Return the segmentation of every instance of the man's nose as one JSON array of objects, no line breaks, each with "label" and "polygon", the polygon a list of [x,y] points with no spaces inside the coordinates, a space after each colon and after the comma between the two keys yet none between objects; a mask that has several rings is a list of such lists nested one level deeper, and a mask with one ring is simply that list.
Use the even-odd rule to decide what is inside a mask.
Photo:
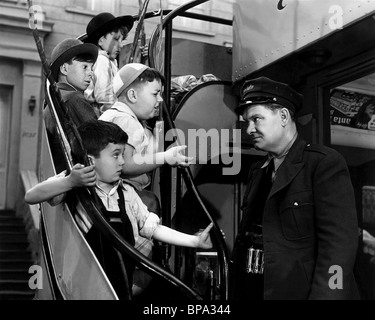
[{"label": "man's nose", "polygon": [[251,120],[248,124],[248,127],[246,131],[248,135],[249,133],[249,135],[254,132],[255,132],[255,127],[253,122]]}]

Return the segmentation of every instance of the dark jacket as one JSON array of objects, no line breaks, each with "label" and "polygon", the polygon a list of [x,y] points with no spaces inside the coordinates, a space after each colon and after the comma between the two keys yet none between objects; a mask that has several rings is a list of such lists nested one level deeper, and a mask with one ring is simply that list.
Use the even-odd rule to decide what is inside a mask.
[{"label": "dark jacket", "polygon": [[[72,86],[64,83],[57,83],[57,87],[59,88],[62,98],[68,110],[71,119],[74,125],[78,127],[81,124],[92,119],[98,119],[91,105],[84,97],[83,93],[74,89]],[[64,159],[64,155],[61,146],[55,123],[52,117],[49,106],[47,106],[44,110],[43,116],[48,135],[51,151],[54,161],[56,172],[59,173],[67,168]]]},{"label": "dark jacket", "polygon": [[[265,254],[264,277],[264,299],[354,299],[358,298],[353,272],[358,242],[358,226],[353,189],[346,163],[342,156],[334,150],[324,146],[307,144],[302,138],[297,138],[279,169],[266,203],[263,218],[263,243]],[[246,231],[252,213],[245,209],[233,253],[234,269],[234,290],[239,287],[244,273],[243,262],[246,249],[241,238]],[[248,196],[244,200],[244,208],[248,208],[254,198],[261,177],[260,168],[264,160],[253,167],[249,176]],[[330,288],[341,284],[340,271],[342,269],[342,289]]]}]

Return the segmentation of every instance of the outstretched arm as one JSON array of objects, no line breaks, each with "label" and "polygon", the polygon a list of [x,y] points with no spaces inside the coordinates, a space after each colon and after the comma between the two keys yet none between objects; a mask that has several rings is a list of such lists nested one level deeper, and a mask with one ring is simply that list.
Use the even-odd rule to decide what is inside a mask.
[{"label": "outstretched arm", "polygon": [[195,235],[191,235],[177,231],[162,225],[159,225],[156,229],[153,235],[153,238],[160,241],[173,245],[180,246],[197,248],[208,249],[212,248],[212,244],[211,239],[209,233],[212,227],[213,227],[213,223],[210,223],[203,231]]},{"label": "outstretched arm", "polygon": [[25,201],[30,204],[34,204],[49,200],[54,197],[64,193],[76,187],[85,186],[94,186],[96,181],[96,176],[94,166],[90,166],[86,167],[81,164],[77,164],[73,166],[73,167],[69,175],[60,174],[54,177],[48,179],[39,183],[27,191],[25,195]]},{"label": "outstretched arm", "polygon": [[179,146],[173,147],[164,152],[160,152],[152,154],[141,155],[136,153],[133,147],[129,145],[126,145],[125,152],[124,156],[126,164],[123,168],[123,173],[129,176],[136,176],[141,174],[150,172],[155,169],[165,164],[168,164],[172,166],[178,166],[187,167],[193,162],[194,158],[185,156],[183,152],[186,148],[186,146]]}]

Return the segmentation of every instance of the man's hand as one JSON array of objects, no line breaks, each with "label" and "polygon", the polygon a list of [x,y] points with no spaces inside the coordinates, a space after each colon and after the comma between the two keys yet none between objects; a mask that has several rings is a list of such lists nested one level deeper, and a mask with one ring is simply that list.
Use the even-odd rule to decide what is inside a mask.
[{"label": "man's hand", "polygon": [[187,167],[193,162],[194,158],[185,156],[183,152],[187,147],[185,144],[184,146],[180,146],[172,147],[166,151],[165,152],[165,158],[167,163],[172,166],[176,166]]},{"label": "man's hand", "polygon": [[88,187],[95,186],[96,180],[95,166],[91,165],[86,167],[84,165],[80,164],[75,164],[72,168],[72,169],[69,175],[69,181],[72,188],[77,187],[81,187],[83,186]]}]

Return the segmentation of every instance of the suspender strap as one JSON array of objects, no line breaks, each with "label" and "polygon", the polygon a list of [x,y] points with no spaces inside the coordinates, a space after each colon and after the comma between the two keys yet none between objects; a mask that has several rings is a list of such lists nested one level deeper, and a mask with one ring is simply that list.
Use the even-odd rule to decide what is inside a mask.
[{"label": "suspender strap", "polygon": [[133,230],[131,222],[126,212],[125,204],[125,200],[123,192],[120,186],[117,188],[118,196],[119,196],[118,203],[120,210],[120,218],[123,223],[124,229],[124,234],[122,234],[125,240],[134,246],[135,242]]}]

